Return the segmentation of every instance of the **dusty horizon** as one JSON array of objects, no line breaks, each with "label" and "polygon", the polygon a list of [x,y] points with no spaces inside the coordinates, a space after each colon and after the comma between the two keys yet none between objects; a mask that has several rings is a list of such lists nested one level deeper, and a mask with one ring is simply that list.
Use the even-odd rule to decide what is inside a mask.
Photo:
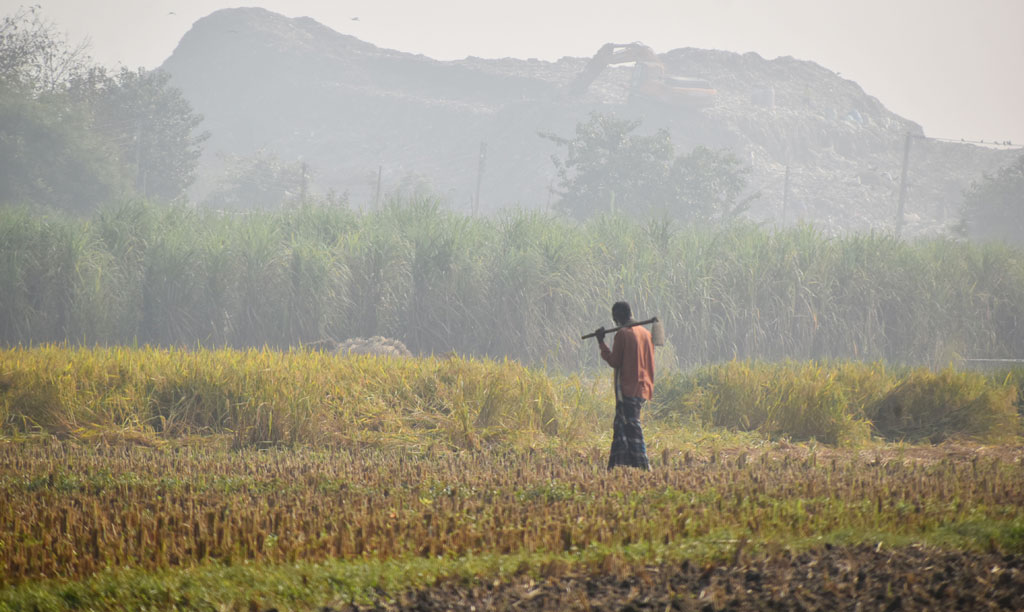
[{"label": "dusty horizon", "polygon": [[[660,53],[684,46],[757,53],[768,59],[784,56],[813,61],[855,82],[891,110],[923,126],[928,137],[1024,143],[1024,78],[1024,38],[1019,35],[1019,24],[1024,23],[1024,4],[1015,0],[984,0],[970,3],[953,0],[908,0],[892,5],[881,0],[867,0],[856,4],[807,0],[780,0],[770,3],[748,3],[741,0],[673,2],[644,0],[627,9],[607,1],[565,0],[557,3],[525,0],[516,4],[454,0],[431,5],[405,0],[356,0],[342,4],[323,0],[263,0],[255,3],[217,0],[153,0],[148,2],[41,0],[41,13],[74,41],[89,39],[92,58],[103,65],[155,68],[163,62],[195,21],[221,8],[256,5],[291,17],[308,16],[331,28],[375,45],[444,60],[473,56],[533,58],[552,61],[564,56],[589,57],[605,42],[642,41]],[[0,12],[8,16],[26,3],[0,0]]]}]

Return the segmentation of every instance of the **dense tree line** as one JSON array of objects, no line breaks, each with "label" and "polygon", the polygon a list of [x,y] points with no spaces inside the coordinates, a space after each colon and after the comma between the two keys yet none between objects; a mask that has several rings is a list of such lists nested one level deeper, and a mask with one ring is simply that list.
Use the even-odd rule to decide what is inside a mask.
[{"label": "dense tree line", "polygon": [[76,212],[93,211],[99,204],[128,197],[167,201],[179,198],[195,178],[196,166],[206,134],[198,130],[201,120],[164,72],[123,68],[115,73],[91,62],[85,45],[73,45],[32,7],[4,18],[0,24],[0,204],[38,204]]}]

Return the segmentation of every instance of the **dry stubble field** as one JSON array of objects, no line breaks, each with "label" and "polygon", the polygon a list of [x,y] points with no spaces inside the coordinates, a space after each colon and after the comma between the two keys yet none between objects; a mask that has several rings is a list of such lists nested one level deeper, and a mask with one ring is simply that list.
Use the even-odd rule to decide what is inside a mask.
[{"label": "dry stubble field", "polygon": [[1020,447],[949,443],[937,446],[882,446],[849,450],[782,442],[732,448],[721,440],[696,441],[675,449],[658,443],[659,431],[653,431],[653,472],[605,471],[603,447],[468,450],[367,448],[235,450],[207,439],[151,448],[130,443],[10,442],[0,446],[1,609],[151,608],[156,609],[444,609],[448,608],[599,609],[1024,609],[1024,451]]}]

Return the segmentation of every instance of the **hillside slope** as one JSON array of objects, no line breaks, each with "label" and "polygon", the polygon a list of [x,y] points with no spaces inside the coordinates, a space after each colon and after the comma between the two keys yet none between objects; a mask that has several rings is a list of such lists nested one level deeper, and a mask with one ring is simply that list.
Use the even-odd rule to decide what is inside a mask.
[{"label": "hillside slope", "polygon": [[[643,120],[642,132],[668,127],[681,151],[696,145],[730,149],[752,167],[751,192],[761,192],[749,214],[756,220],[788,225],[803,220],[833,231],[893,228],[906,133],[923,135],[919,125],[893,114],[856,84],[812,62],[785,57],[767,61],[756,54],[682,48],[659,56],[671,72],[708,79],[719,93],[714,104],[700,110],[632,102],[628,95],[631,67],[605,69],[582,97],[571,97],[566,89],[590,58],[563,58],[555,62],[515,59],[442,61],[377,47],[328,28],[309,18],[290,19],[259,8],[222,9],[196,22],[163,66],[206,121],[210,133],[196,196],[209,189],[226,153],[246,155],[263,148],[287,160],[302,159],[312,169],[315,188],[347,193],[355,206],[374,202],[379,171],[384,191],[427,185],[459,210],[470,210],[476,188],[482,142],[487,144],[480,199],[483,212],[514,204],[530,207],[549,206],[555,171],[550,158],[558,149],[538,131],[567,135],[594,110]],[[986,172],[1007,164],[1018,152],[913,138],[911,149],[906,231],[911,234],[937,233],[955,220],[963,189]],[[787,162],[790,172],[788,195],[784,186]]]}]

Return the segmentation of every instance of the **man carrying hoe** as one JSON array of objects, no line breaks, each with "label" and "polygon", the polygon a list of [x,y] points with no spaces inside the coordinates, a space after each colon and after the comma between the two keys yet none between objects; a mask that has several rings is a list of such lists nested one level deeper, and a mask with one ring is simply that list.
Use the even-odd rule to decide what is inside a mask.
[{"label": "man carrying hoe", "polygon": [[613,438],[608,465],[608,469],[620,465],[650,470],[641,424],[641,412],[645,402],[652,397],[654,374],[654,352],[651,333],[641,325],[626,326],[634,322],[629,304],[621,300],[612,306],[612,318],[621,329],[615,333],[612,349],[604,343],[605,330],[603,326],[594,332],[603,358],[614,370],[616,407],[613,425]]}]

